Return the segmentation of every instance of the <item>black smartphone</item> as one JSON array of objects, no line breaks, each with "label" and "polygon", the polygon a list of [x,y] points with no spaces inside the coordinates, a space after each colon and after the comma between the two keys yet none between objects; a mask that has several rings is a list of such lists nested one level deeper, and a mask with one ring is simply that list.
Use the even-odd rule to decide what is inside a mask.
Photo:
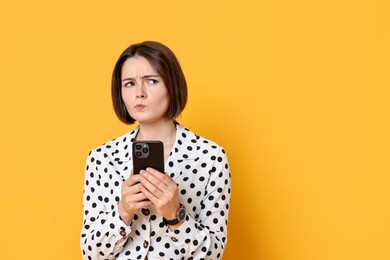
[{"label": "black smartphone", "polygon": [[144,170],[149,167],[164,173],[164,152],[163,143],[160,141],[134,141],[132,146],[133,160],[133,164],[134,174],[139,174],[140,170]]}]

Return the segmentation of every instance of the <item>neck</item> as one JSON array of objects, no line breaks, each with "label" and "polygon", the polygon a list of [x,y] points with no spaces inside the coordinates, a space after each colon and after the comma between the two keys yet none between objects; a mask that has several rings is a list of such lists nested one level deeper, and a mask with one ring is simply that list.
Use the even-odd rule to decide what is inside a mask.
[{"label": "neck", "polygon": [[139,140],[158,140],[162,141],[165,145],[170,145],[174,143],[176,136],[176,129],[173,120],[162,120],[162,121],[151,123],[140,123],[139,126],[139,130],[136,139]]}]

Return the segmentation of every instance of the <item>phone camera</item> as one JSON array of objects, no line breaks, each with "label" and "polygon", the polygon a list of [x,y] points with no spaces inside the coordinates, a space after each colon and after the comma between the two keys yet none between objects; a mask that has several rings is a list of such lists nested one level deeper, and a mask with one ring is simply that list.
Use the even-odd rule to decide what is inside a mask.
[{"label": "phone camera", "polygon": [[134,153],[137,158],[148,158],[149,156],[149,147],[147,143],[141,143],[143,142],[135,144],[135,149]]}]

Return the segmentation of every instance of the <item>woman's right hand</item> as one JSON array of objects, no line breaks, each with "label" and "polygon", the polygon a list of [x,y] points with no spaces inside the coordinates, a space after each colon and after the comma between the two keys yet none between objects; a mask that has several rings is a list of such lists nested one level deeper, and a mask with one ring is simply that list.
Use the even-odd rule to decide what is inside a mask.
[{"label": "woman's right hand", "polygon": [[124,222],[129,225],[133,219],[134,215],[142,208],[148,207],[152,204],[146,197],[141,191],[142,184],[139,183],[139,179],[137,175],[134,175],[132,170],[129,178],[123,182],[121,194],[121,198],[118,204],[118,210],[121,217]]}]

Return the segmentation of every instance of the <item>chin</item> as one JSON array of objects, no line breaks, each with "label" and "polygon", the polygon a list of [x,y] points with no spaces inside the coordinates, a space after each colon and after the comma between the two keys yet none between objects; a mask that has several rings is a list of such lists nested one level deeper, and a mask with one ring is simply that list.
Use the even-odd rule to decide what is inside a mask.
[{"label": "chin", "polygon": [[160,121],[161,121],[161,119],[151,118],[138,118],[135,120],[139,122],[137,123],[143,124],[143,123],[147,124],[146,123],[150,124],[152,123],[156,123]]},{"label": "chin", "polygon": [[132,118],[140,124],[147,123],[147,124],[156,123],[157,123],[168,120],[164,117],[164,114],[158,115],[153,115],[145,113],[132,113],[134,114],[130,114]]}]

